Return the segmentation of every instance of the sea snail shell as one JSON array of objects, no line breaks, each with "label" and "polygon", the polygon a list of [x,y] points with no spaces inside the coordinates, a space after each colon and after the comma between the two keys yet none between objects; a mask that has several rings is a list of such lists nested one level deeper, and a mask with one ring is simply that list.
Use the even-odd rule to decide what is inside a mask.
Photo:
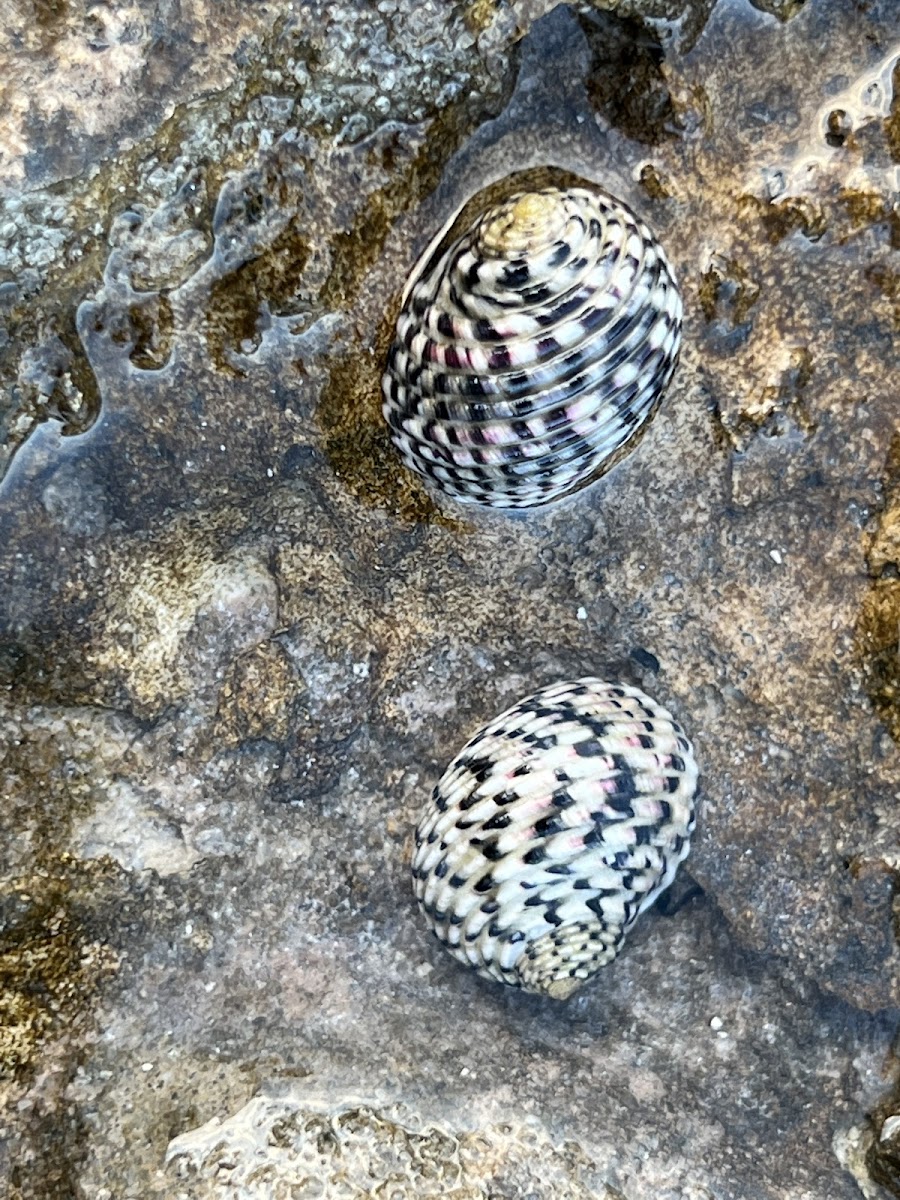
[{"label": "sea snail shell", "polygon": [[579,489],[616,462],[622,449],[652,416],[673,374],[680,345],[682,301],[667,258],[650,230],[626,205],[598,187],[545,188],[516,194],[488,211],[448,246],[440,233],[408,280],[383,381],[383,412],[405,464],[458,500],[511,509],[537,506]]},{"label": "sea snail shell", "polygon": [[666,710],[636,688],[585,678],[545,687],[507,710],[479,731],[458,754],[439,781],[417,829],[412,868],[415,893],[432,930],[454,957],[484,977],[563,1000],[618,955],[629,927],[672,881],[687,852],[695,821],[696,763],[685,732]]}]

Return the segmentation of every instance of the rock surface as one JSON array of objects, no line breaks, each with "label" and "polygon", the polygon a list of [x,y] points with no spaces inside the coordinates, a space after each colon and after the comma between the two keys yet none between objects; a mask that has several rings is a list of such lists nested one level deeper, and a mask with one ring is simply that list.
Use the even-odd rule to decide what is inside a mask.
[{"label": "rock surface", "polygon": [[[0,859],[0,1045],[6,1077],[0,1167],[15,1197],[263,1196],[337,1194],[338,1162],[379,1196],[596,1196],[606,1200],[832,1200],[900,1194],[893,1042],[900,996],[897,938],[900,498],[894,393],[899,353],[900,16],[894,4],[696,2],[423,4],[416,0],[248,6],[15,4],[0,43],[0,312],[0,470],[0,782],[10,834]],[[433,233],[464,200],[510,172],[549,167],[593,177],[641,211],[666,247],[686,296],[685,344],[677,380],[642,444],[604,479],[565,503],[521,517],[454,509],[401,471],[381,423],[377,385],[402,282]],[[543,682],[584,673],[625,679],[660,697],[692,734],[703,775],[702,821],[686,871],[704,892],[639,930],[626,954],[568,1006],[504,992],[463,972],[425,935],[407,880],[411,832],[428,789],[473,728]]]}]

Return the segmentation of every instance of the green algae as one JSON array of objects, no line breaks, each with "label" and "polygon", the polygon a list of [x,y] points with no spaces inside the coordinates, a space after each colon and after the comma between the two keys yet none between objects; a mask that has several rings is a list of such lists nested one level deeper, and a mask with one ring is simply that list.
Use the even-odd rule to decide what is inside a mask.
[{"label": "green algae", "polygon": [[263,305],[274,315],[293,315],[303,311],[304,305],[299,288],[310,251],[308,240],[291,221],[272,241],[264,251],[215,282],[210,290],[205,326],[208,349],[214,365],[219,370],[234,374],[241,374],[228,359],[228,349],[237,350],[247,341],[255,347],[259,342]]},{"label": "green algae", "polygon": [[866,537],[866,556],[871,581],[862,601],[856,628],[856,652],[862,669],[864,686],[874,709],[894,740],[900,740],[900,435],[892,439],[885,466],[883,480],[885,503],[875,530]]},{"label": "green algae", "polygon": [[818,240],[826,232],[829,222],[825,212],[819,203],[805,196],[796,196],[774,201],[767,201],[754,196],[745,195],[738,198],[738,208],[741,215],[757,218],[767,241],[774,246],[798,231],[810,241]]},{"label": "green algae", "polygon": [[608,123],[639,143],[654,145],[679,135],[678,119],[663,71],[664,52],[658,36],[648,24],[638,18],[622,18],[611,13],[593,12],[579,16],[593,58],[586,81],[589,101]]},{"label": "green algae", "polygon": [[[380,326],[371,349],[357,339],[332,362],[329,379],[320,396],[316,415],[323,434],[323,448],[334,472],[359,500],[369,505],[386,508],[408,521],[445,522],[439,509],[419,479],[402,467],[381,414],[381,380],[399,307],[399,290],[389,313]],[[337,234],[331,243],[332,268],[320,295],[320,304],[326,309],[352,309],[365,279],[377,261],[397,219],[436,189],[445,165],[474,123],[475,115],[466,99],[444,110],[431,127],[425,144],[409,165],[387,185],[372,194],[348,231]],[[482,192],[463,210],[447,237],[466,219],[472,206],[491,202]]]},{"label": "green algae", "polygon": [[140,369],[151,370],[163,368],[170,356],[173,343],[174,323],[171,304],[164,294],[150,295],[140,304],[130,305],[128,312],[129,322],[134,338],[130,356],[131,362]]}]

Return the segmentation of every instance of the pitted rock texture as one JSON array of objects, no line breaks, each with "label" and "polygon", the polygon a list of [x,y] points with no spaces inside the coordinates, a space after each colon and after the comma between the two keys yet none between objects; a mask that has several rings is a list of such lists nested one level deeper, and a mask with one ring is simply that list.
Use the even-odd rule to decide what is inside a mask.
[{"label": "pitted rock texture", "polygon": [[570,1143],[556,1148],[537,1123],[518,1123],[460,1132],[434,1125],[409,1127],[410,1114],[386,1112],[361,1102],[325,1107],[288,1096],[255,1098],[224,1123],[215,1122],[172,1140],[166,1154],[168,1193],[192,1200],[224,1198],[238,1193],[249,1200],[271,1196],[273,1185],[298,1195],[319,1195],[350,1200],[362,1194],[382,1194],[398,1200],[433,1197],[475,1200],[486,1195],[547,1197],[563,1194],[575,1200],[612,1200],[614,1193],[606,1188],[595,1163]]},{"label": "pitted rock texture", "polygon": [[[5,200],[0,226],[5,479],[0,490],[0,789],[10,836],[2,841],[2,1003],[19,1032],[6,1043],[1,1171],[15,1196],[140,1198],[170,1186],[165,1149],[179,1135],[237,1112],[263,1088],[289,1083],[303,1112],[321,1095],[336,1112],[353,1092],[461,1138],[535,1119],[553,1148],[574,1146],[616,1200],[849,1200],[892,1170],[891,1094],[900,966],[895,931],[898,819],[895,381],[899,284],[895,203],[900,15],[893,0],[777,6],[681,3],[440,5],[360,2],[297,7],[107,6],[39,5],[41,20],[4,44]],[[665,403],[636,453],[579,496],[526,518],[459,512],[403,472],[379,412],[379,383],[404,278],[444,219],[466,198],[506,173],[549,165],[593,179],[623,197],[659,234],[685,295],[683,358]],[[426,795],[455,751],[488,717],[546,682],[590,674],[637,684],[677,713],[694,739],[704,790],[688,871],[703,891],[667,919],[651,915],[601,981],[557,1011],[472,978],[429,942],[408,884],[411,831]],[[97,86],[88,103],[73,92],[68,63]]]}]

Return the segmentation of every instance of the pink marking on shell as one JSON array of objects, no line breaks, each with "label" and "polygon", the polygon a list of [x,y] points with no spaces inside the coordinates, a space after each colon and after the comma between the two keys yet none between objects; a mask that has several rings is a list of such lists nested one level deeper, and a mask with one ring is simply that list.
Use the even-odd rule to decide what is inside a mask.
[{"label": "pink marking on shell", "polygon": [[535,833],[533,826],[529,826],[507,831],[504,835],[504,845],[515,847],[526,845],[534,839]]},{"label": "pink marking on shell", "polygon": [[594,809],[587,804],[583,804],[564,810],[563,815],[567,824],[573,827],[585,825],[592,826],[594,819]]},{"label": "pink marking on shell", "polygon": [[520,801],[516,808],[516,817],[520,816],[526,819],[531,819],[541,815],[554,805],[551,792],[547,791],[530,797],[526,800]]},{"label": "pink marking on shell", "polygon": [[517,367],[525,365],[530,365],[533,355],[529,347],[513,343],[506,347],[509,358],[510,367]]},{"label": "pink marking on shell", "polygon": [[502,442],[506,432],[503,428],[491,427],[487,427],[482,430],[482,436],[485,442],[493,444]]},{"label": "pink marking on shell", "polygon": [[568,419],[573,423],[580,421],[584,418],[595,417],[595,412],[597,404],[597,399],[593,389],[587,396],[567,407],[566,411]]}]

